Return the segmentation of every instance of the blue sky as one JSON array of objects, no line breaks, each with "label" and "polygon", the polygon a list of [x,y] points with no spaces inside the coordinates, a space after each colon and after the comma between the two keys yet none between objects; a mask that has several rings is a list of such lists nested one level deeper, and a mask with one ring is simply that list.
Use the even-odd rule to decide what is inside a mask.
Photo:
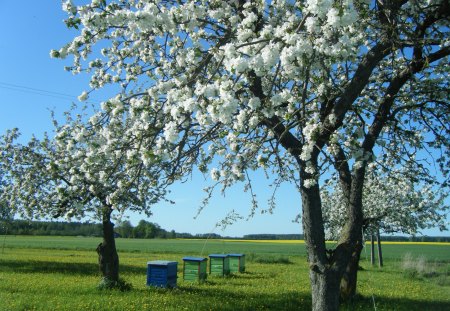
[{"label": "blue sky", "polygon": [[[1,31],[0,44],[0,135],[10,128],[17,127],[21,130],[24,139],[29,139],[34,134],[39,137],[44,131],[51,131],[50,109],[60,115],[68,109],[82,91],[88,88],[88,75],[74,76],[64,70],[64,66],[71,63],[50,58],[49,53],[51,49],[58,49],[73,38],[76,33],[66,28],[63,22],[65,15],[58,0],[20,1],[0,0],[0,27]],[[257,212],[255,216],[249,220],[240,220],[223,230],[215,228],[215,224],[226,216],[232,209],[246,218],[250,211],[250,195],[243,192],[243,187],[239,185],[229,191],[224,198],[219,192],[196,219],[194,218],[204,196],[202,189],[208,185],[209,180],[200,175],[196,175],[185,183],[179,184],[172,188],[171,199],[175,201],[175,205],[163,203],[156,205],[153,209],[153,217],[147,218],[143,215],[130,214],[130,221],[136,225],[140,218],[159,224],[162,228],[179,232],[202,233],[214,232],[222,235],[237,236],[255,233],[301,233],[301,224],[292,222],[300,212],[301,204],[300,195],[292,185],[284,185],[278,192],[277,208],[270,214]],[[272,192],[262,176],[255,174],[254,188],[262,209],[267,208],[266,203]],[[449,231],[428,230],[423,233],[430,235],[450,235]],[[96,102],[102,101],[101,94],[92,94],[91,101]]]}]

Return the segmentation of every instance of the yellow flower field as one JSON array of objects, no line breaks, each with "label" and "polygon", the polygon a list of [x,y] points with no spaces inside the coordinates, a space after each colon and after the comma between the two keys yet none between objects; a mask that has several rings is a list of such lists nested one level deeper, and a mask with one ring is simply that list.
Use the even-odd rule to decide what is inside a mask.
[{"label": "yellow flower field", "polygon": [[[244,240],[226,239],[218,240],[218,241],[229,242],[233,242],[240,243],[238,242],[249,243],[265,243],[288,244],[305,244],[305,240]],[[403,242],[385,241],[381,241],[382,244],[393,245],[435,245],[450,246],[450,242]],[[336,243],[336,241],[327,241],[327,243]],[[370,243],[370,241],[366,241],[366,243]]]}]

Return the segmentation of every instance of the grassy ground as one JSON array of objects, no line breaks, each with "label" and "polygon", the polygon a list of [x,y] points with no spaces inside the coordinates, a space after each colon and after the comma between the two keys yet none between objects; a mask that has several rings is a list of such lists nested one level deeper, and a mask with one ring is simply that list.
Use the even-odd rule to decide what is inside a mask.
[{"label": "grassy ground", "polygon": [[[0,310],[310,310],[311,306],[308,270],[303,243],[263,243],[208,241],[158,240],[132,240],[118,239],[122,278],[134,285],[130,292],[101,291],[96,288],[99,279],[95,247],[99,242],[99,238],[33,237],[7,237],[4,250],[0,254]],[[391,249],[387,244],[384,248],[386,263],[384,268],[371,267],[366,259],[361,260],[362,269],[359,274],[359,296],[354,302],[343,306],[342,310],[374,310],[374,301],[377,310],[450,310],[450,245],[415,245],[405,244]],[[236,274],[226,278],[210,277],[204,285],[182,281],[182,256],[206,256],[210,253],[243,253],[247,254],[246,273]],[[146,287],[146,261],[158,259],[178,261],[178,287],[170,290]]]}]

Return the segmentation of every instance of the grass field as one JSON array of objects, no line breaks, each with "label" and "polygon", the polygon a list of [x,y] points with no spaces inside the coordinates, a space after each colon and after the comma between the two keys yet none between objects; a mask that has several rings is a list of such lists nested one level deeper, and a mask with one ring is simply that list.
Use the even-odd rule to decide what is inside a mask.
[{"label": "grass field", "polygon": [[[134,287],[128,292],[97,290],[99,278],[95,248],[100,238],[52,237],[7,237],[0,240],[3,247],[0,253],[0,310],[310,310],[311,306],[308,272],[304,244],[300,242],[266,242],[205,240],[139,240],[117,239],[121,268],[121,276]],[[342,310],[374,310],[374,301],[377,310],[450,310],[450,244],[430,245],[405,243],[384,245],[385,268],[370,267],[364,251],[359,276],[359,296],[353,304],[343,305]],[[246,253],[246,273],[236,274],[225,278],[211,277],[203,284],[182,281],[182,256],[206,256],[211,253]],[[147,261],[157,259],[178,261],[178,286],[174,289],[149,288],[145,285]]]}]

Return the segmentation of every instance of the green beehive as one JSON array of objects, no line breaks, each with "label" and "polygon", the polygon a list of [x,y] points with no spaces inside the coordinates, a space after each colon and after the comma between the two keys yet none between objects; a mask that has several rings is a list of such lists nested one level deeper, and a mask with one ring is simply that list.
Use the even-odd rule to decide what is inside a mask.
[{"label": "green beehive", "polygon": [[187,281],[195,281],[202,282],[206,280],[207,276],[207,258],[189,257],[184,257],[183,260],[183,279]]},{"label": "green beehive", "polygon": [[229,260],[230,272],[245,272],[245,255],[243,254],[229,254]]},{"label": "green beehive", "polygon": [[210,261],[210,268],[209,270],[210,274],[215,275],[224,276],[230,274],[229,256],[225,254],[211,254],[209,255]]}]

